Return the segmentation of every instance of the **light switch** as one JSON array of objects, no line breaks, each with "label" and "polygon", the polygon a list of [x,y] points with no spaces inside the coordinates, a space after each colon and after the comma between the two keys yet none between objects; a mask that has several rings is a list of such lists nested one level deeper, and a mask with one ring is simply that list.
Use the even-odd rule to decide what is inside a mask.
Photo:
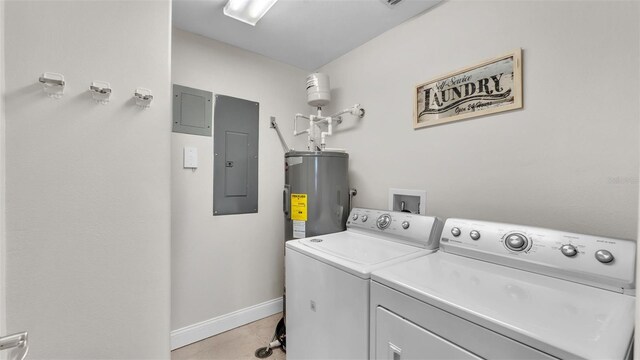
[{"label": "light switch", "polygon": [[197,148],[193,147],[184,147],[184,151],[183,168],[187,168],[194,169],[198,167],[198,159]]}]

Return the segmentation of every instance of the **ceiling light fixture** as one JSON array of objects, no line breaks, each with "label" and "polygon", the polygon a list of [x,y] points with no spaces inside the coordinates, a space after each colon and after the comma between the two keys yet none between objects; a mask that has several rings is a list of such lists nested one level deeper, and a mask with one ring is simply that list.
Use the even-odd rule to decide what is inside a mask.
[{"label": "ceiling light fixture", "polygon": [[229,0],[223,10],[225,15],[235,19],[253,26],[262,18],[277,1],[278,0]]}]

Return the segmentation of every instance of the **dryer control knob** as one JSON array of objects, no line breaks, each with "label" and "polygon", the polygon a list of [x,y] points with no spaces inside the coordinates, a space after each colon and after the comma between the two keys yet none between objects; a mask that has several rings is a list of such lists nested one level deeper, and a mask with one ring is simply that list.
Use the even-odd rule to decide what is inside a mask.
[{"label": "dryer control knob", "polygon": [[470,233],[470,235],[471,239],[476,240],[477,240],[481,237],[480,233],[476,230],[472,230]]},{"label": "dryer control knob", "polygon": [[563,255],[567,256],[568,257],[572,257],[576,255],[577,253],[576,247],[570,244],[564,244],[566,245],[562,245],[560,249]]},{"label": "dryer control knob", "polygon": [[353,222],[354,221],[358,219],[358,214],[353,214],[352,217]]},{"label": "dryer control knob", "polygon": [[525,249],[527,247],[528,243],[527,239],[524,235],[520,234],[512,234],[507,237],[506,241],[506,245],[510,250],[517,251],[521,251]]},{"label": "dryer control knob", "polygon": [[403,221],[401,225],[404,230],[405,228],[405,230],[409,228],[410,227],[410,223],[407,221]]},{"label": "dryer control knob", "polygon": [[599,262],[604,263],[611,263],[614,259],[614,257],[612,253],[607,250],[599,250],[595,252],[595,257]]},{"label": "dryer control knob", "polygon": [[461,232],[461,230],[457,227],[453,227],[451,230],[452,235],[455,237],[456,237],[460,236]]},{"label": "dryer control knob", "polygon": [[379,216],[376,222],[377,223],[377,227],[382,230],[388,228],[391,223],[391,216],[388,214],[384,214]]},{"label": "dryer control knob", "polygon": [[362,222],[366,222],[368,220],[368,216],[367,215],[363,215],[361,219]]}]

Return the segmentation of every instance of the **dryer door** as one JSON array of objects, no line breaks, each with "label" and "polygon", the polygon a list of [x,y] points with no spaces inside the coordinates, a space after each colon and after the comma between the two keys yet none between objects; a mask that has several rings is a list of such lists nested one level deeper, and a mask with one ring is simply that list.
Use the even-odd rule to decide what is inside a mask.
[{"label": "dryer door", "polygon": [[396,360],[422,359],[426,360],[435,359],[482,359],[458,346],[392,313],[381,307],[377,307],[376,337],[375,339],[376,355],[375,359]]}]

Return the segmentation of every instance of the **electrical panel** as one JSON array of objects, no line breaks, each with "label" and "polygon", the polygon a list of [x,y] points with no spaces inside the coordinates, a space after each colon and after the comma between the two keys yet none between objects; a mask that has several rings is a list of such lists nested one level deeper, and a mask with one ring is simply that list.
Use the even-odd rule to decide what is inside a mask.
[{"label": "electrical panel", "polygon": [[212,114],[212,103],[213,93],[206,91],[173,84],[173,132],[205,136],[211,136]]},{"label": "electrical panel", "polygon": [[258,212],[258,133],[259,103],[247,100],[216,94],[215,99],[213,136],[214,140],[214,184],[213,215],[226,215],[231,214],[254,213]]}]

